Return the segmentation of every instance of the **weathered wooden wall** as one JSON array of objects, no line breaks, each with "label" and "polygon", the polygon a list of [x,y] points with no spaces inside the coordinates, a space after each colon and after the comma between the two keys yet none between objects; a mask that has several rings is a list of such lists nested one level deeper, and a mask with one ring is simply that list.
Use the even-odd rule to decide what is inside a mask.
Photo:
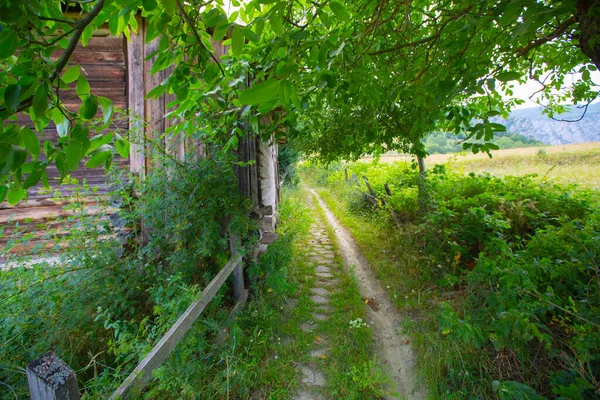
[{"label": "weathered wooden wall", "polygon": [[[32,239],[28,245],[15,247],[14,251],[20,251],[32,248],[36,245],[46,248],[52,247],[55,241],[47,236],[47,229],[60,228],[55,236],[67,235],[71,228],[63,225],[58,218],[74,214],[63,207],[70,201],[57,199],[55,194],[44,189],[41,183],[29,190],[29,199],[13,207],[6,202],[0,203],[0,226],[5,228],[4,236],[0,238],[0,246],[6,246],[7,242],[13,238],[13,225],[7,222],[19,223],[20,227],[32,233]],[[105,35],[92,37],[87,46],[78,45],[70,61],[71,64],[79,64],[91,87],[92,93],[112,99],[115,107],[123,109],[127,108],[126,68],[125,59],[125,43],[123,38],[116,38]],[[84,180],[91,186],[98,187],[98,194],[106,193],[106,176],[102,167],[92,169],[86,168],[83,161],[77,170],[71,173],[71,177],[78,180],[81,184]],[[74,189],[73,185],[59,185],[60,174],[55,165],[51,164],[47,169],[48,178],[53,190],[58,190],[63,194],[69,194]],[[70,110],[77,112],[81,103],[75,92],[75,85],[73,82],[71,90],[59,92],[60,98]],[[45,139],[57,144],[58,134],[55,125],[52,121],[43,132],[42,146]],[[118,129],[128,129],[127,120],[116,119],[111,127],[111,131]],[[19,114],[18,123],[34,128],[33,124],[26,114]],[[115,161],[121,168],[128,168],[129,160],[117,156]],[[97,212],[96,200],[88,200],[89,213]],[[39,159],[44,160],[43,150]],[[102,113],[99,107],[98,116]],[[94,131],[90,135],[98,134]],[[60,56],[56,53],[55,58]]]},{"label": "weathered wooden wall", "polygon": [[[146,59],[157,49],[160,38],[145,43],[147,24],[138,16],[138,33],[131,33],[129,40],[107,36],[98,36],[91,39],[86,47],[78,45],[71,61],[80,65],[91,86],[92,93],[110,98],[116,107],[129,110],[129,118],[117,119],[111,128],[128,130],[131,146],[129,161],[117,156],[116,163],[142,178],[154,168],[161,168],[163,159],[152,156],[150,142],[161,144],[168,153],[181,160],[187,154],[193,153],[202,157],[205,153],[204,144],[200,141],[179,135],[165,135],[166,131],[175,121],[165,117],[168,112],[167,104],[173,100],[173,95],[164,95],[156,99],[146,99],[146,94],[164,80],[172,70],[167,69],[154,74],[150,73],[155,58]],[[276,223],[279,194],[279,177],[277,163],[277,145],[275,141],[263,142],[258,135],[249,133],[240,142],[237,155],[240,161],[256,161],[249,166],[236,168],[240,190],[252,199],[253,211],[263,219],[263,231],[273,231]],[[41,185],[32,189],[29,200],[13,207],[5,203],[0,203],[0,226],[4,226],[10,217],[15,221],[29,224],[40,242],[44,233],[39,224],[44,223],[51,227],[61,225],[57,218],[69,214],[64,208],[65,201],[54,201],[51,194],[42,192]],[[102,168],[88,169],[82,165],[71,176],[92,186],[97,186],[100,194],[107,192],[105,172]],[[61,97],[70,109],[77,111],[81,103],[74,89],[61,93]],[[56,185],[61,175],[53,164],[47,169],[53,188],[67,193],[72,187]],[[212,42],[216,57],[219,61],[229,51],[228,46]],[[51,123],[43,134],[46,138],[56,143],[58,136],[55,125]],[[19,122],[33,127],[31,121],[24,115],[20,115]],[[55,243],[51,238],[41,243],[46,247],[50,247]],[[69,234],[70,227],[63,227],[60,234]],[[0,245],[5,244],[11,234],[0,239]],[[93,201],[90,205],[90,213],[95,210]],[[36,244],[34,239],[30,247]]]}]

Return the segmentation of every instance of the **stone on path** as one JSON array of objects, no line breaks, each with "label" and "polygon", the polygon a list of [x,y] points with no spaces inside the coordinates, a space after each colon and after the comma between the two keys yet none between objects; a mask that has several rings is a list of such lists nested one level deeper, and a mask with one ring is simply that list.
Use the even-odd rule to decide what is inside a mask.
[{"label": "stone on path", "polygon": [[316,349],[311,351],[309,354],[312,357],[322,359],[327,357],[327,350],[324,348],[320,348],[322,349]]},{"label": "stone on path", "polygon": [[324,304],[329,304],[329,300],[326,298],[320,295],[314,295],[309,298],[315,303],[318,304],[326,305]]},{"label": "stone on path", "polygon": [[333,275],[330,273],[323,273],[317,272],[316,274],[318,277],[328,279],[333,278]]},{"label": "stone on path", "polygon": [[294,397],[294,400],[319,400],[323,398],[314,393],[304,390],[299,391]]},{"label": "stone on path", "polygon": [[314,313],[313,315],[313,319],[319,321],[324,321],[329,319],[329,316],[325,314],[321,313]]},{"label": "stone on path", "polygon": [[325,386],[325,376],[321,372],[317,370],[313,367],[308,365],[301,365],[300,368],[302,375],[301,382],[308,385],[315,386]]},{"label": "stone on path", "polygon": [[320,287],[316,287],[318,288],[311,288],[311,290],[314,294],[325,297],[330,295],[329,291],[327,289]]},{"label": "stone on path", "polygon": [[301,324],[301,330],[306,333],[311,332],[316,328],[316,325],[311,321],[309,322],[305,322]]}]

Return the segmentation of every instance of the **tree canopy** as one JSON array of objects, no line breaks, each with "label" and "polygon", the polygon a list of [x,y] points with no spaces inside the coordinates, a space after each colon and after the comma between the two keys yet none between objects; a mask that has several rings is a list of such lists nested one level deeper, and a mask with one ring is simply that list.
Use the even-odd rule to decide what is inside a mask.
[{"label": "tree canopy", "polygon": [[[109,163],[114,150],[126,155],[129,147],[125,137],[108,134],[90,137],[90,132],[101,132],[109,126],[114,113],[110,100],[94,94],[81,69],[68,63],[77,42],[85,45],[99,27],[107,25],[112,36],[128,35],[138,30],[138,14],[147,20],[147,40],[159,39],[153,71],[172,70],[164,81],[148,94],[155,97],[165,93],[175,95],[173,114],[179,122],[169,132],[201,133],[203,141],[218,141],[227,152],[236,149],[239,137],[249,128],[267,136],[284,126],[305,151],[327,160],[359,157],[365,153],[395,149],[425,155],[420,139],[435,129],[467,134],[464,146],[476,152],[494,150],[493,135],[506,129],[490,118],[506,114],[521,100],[509,98],[516,83],[535,80],[543,84],[540,100],[551,114],[562,111],[566,100],[586,106],[599,95],[591,74],[600,66],[600,9],[594,0],[545,1],[527,0],[380,1],[360,0],[353,2],[256,0],[230,3],[171,0],[5,0],[0,7],[0,119],[0,198],[15,203],[26,197],[27,189],[42,181],[48,184],[45,169],[53,162],[64,178],[84,160],[91,167]],[[74,87],[83,104],[76,114],[66,109],[57,89]],[[61,139],[56,145],[42,139],[41,131],[50,123],[55,123]],[[210,39],[230,45],[229,55],[216,60]],[[35,130],[14,122],[18,113],[27,113],[35,124]],[[268,113],[270,125],[258,127]],[[102,118],[94,117],[100,107]]]}]

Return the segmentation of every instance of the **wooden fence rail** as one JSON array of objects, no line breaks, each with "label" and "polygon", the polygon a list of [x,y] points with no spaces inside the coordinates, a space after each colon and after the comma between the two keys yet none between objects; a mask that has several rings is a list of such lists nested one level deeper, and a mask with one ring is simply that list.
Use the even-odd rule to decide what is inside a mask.
[{"label": "wooden fence rail", "polygon": [[[113,394],[110,399],[125,399],[130,392],[140,392],[152,377],[152,372],[164,362],[226,281],[229,276],[233,274],[234,294],[236,303],[232,311],[232,317],[243,307],[248,297],[248,291],[244,288],[243,269],[243,259],[238,250],[239,246],[239,238],[231,237],[230,244],[232,256],[228,262],[202,292],[198,300],[192,303],[168,331]],[[74,372],[61,360],[54,353],[50,352],[29,364],[27,371],[27,375],[32,400],[71,400],[80,399]],[[70,379],[62,379],[66,375]],[[38,366],[43,364],[44,368]],[[57,375],[60,379],[55,379]]]},{"label": "wooden fence rail", "polygon": [[[188,308],[129,376],[114,393],[110,399],[119,399],[126,398],[129,391],[135,388],[139,390],[145,386],[152,376],[152,371],[159,367],[173,350],[216,294],[234,270],[241,269],[242,261],[242,257],[237,252],[229,261],[225,266],[209,284],[203,291],[199,299],[190,305]],[[240,290],[240,297],[238,301],[247,299],[247,294],[243,288],[233,288]],[[236,309],[240,307],[236,303]]]}]

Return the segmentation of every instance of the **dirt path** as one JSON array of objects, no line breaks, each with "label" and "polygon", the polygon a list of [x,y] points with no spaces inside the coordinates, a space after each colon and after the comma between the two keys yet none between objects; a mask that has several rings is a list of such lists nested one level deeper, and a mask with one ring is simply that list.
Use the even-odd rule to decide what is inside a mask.
[{"label": "dirt path", "polygon": [[362,297],[375,300],[379,306],[377,312],[368,307],[368,319],[373,322],[372,327],[375,340],[376,355],[395,383],[395,389],[404,399],[426,399],[426,388],[419,385],[416,376],[414,365],[414,355],[409,340],[402,332],[400,322],[402,317],[388,297],[385,290],[379,281],[374,275],[368,262],[359,251],[351,235],[341,224],[315,191],[311,189],[312,194],[316,197],[318,204],[324,211],[327,222],[335,231],[340,253],[348,270],[353,268],[358,279],[360,292]]},{"label": "dirt path", "polygon": [[309,354],[309,362],[300,364],[297,367],[300,377],[301,386],[292,399],[296,400],[316,400],[328,397],[325,390],[327,379],[323,371],[322,364],[329,351],[327,337],[321,332],[320,324],[327,323],[331,312],[330,301],[330,296],[336,289],[340,282],[333,275],[335,252],[329,238],[324,221],[317,217],[311,228],[312,237],[307,254],[308,260],[314,267],[315,285],[309,289],[311,293],[310,300],[313,305],[312,319],[303,323],[301,327],[302,331],[316,337]]}]

